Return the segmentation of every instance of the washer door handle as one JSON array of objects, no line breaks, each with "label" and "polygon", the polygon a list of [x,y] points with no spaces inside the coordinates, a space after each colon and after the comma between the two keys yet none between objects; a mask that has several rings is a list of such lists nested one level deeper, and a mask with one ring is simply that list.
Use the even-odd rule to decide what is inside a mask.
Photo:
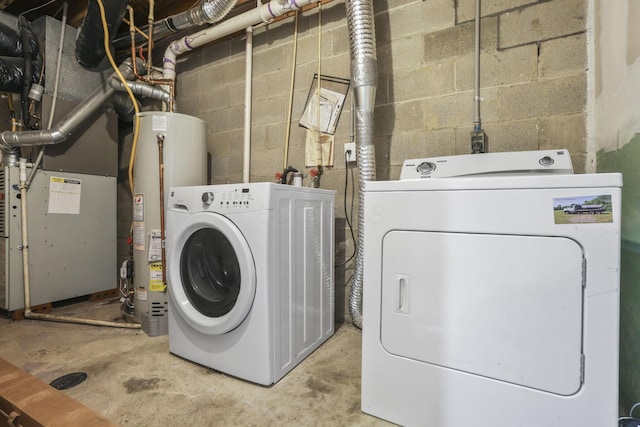
[{"label": "washer door handle", "polygon": [[410,276],[405,274],[395,274],[394,279],[394,290],[393,307],[395,312],[402,313],[406,314],[409,313],[409,292]]}]

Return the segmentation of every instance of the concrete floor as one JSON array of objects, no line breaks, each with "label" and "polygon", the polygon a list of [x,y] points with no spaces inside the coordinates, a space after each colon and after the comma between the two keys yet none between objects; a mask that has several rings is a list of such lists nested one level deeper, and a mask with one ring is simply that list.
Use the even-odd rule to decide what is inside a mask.
[{"label": "concrete floor", "polygon": [[[386,426],[393,425],[360,412],[361,332],[349,324],[338,325],[335,335],[272,387],[259,386],[228,376],[177,357],[168,352],[168,336],[148,337],[143,331],[32,320],[14,322],[3,317],[0,321],[0,357],[48,383],[65,374],[80,371],[88,374],[87,380],[75,387],[63,392],[122,426],[167,426],[174,425],[211,426]],[[119,300],[84,302],[54,309],[55,314],[110,320],[121,320]]]}]

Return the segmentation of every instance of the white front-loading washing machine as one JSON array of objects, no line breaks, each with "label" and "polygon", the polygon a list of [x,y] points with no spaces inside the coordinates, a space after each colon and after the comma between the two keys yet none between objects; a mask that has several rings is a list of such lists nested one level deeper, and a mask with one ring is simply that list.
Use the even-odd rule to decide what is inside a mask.
[{"label": "white front-loading washing machine", "polygon": [[[362,411],[403,425],[436,427],[470,425],[487,427],[614,426],[618,412],[618,336],[621,194],[621,174],[555,174],[500,176],[485,170],[487,177],[435,178],[366,183],[364,199],[364,259],[362,381]],[[567,206],[601,206],[576,215]],[[482,162],[492,157],[483,153],[471,161]],[[430,161],[437,168],[448,164]],[[413,162],[416,168],[425,162]],[[506,165],[504,171],[514,172]]]},{"label": "white front-loading washing machine", "polygon": [[334,191],[269,183],[252,183],[171,188],[168,200],[167,225],[167,275],[169,298],[169,351],[186,359],[242,379],[264,385],[273,385],[334,333]]}]

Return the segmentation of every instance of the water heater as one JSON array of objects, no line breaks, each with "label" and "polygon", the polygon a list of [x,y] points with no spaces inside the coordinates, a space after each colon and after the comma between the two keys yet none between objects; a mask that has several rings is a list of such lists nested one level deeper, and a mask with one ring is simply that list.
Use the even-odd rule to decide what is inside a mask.
[{"label": "water heater", "polygon": [[187,115],[168,112],[144,112],[139,114],[140,126],[133,177],[134,181],[133,208],[133,246],[135,301],[135,317],[140,320],[144,332],[152,336],[167,334],[167,306],[165,277],[162,260],[163,246],[161,224],[161,168],[165,207],[170,187],[201,185],[207,184],[206,124],[201,120]]}]

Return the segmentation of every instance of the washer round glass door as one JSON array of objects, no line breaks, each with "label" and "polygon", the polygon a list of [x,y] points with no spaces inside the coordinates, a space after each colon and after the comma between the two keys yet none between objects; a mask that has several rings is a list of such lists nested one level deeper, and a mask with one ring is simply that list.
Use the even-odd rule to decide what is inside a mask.
[{"label": "washer round glass door", "polygon": [[188,216],[174,232],[174,238],[169,240],[168,260],[169,286],[170,293],[176,304],[175,309],[183,319],[200,332],[217,335],[228,332],[239,326],[249,313],[255,294],[255,266],[249,246],[240,230],[228,218],[214,213],[202,212]]}]

